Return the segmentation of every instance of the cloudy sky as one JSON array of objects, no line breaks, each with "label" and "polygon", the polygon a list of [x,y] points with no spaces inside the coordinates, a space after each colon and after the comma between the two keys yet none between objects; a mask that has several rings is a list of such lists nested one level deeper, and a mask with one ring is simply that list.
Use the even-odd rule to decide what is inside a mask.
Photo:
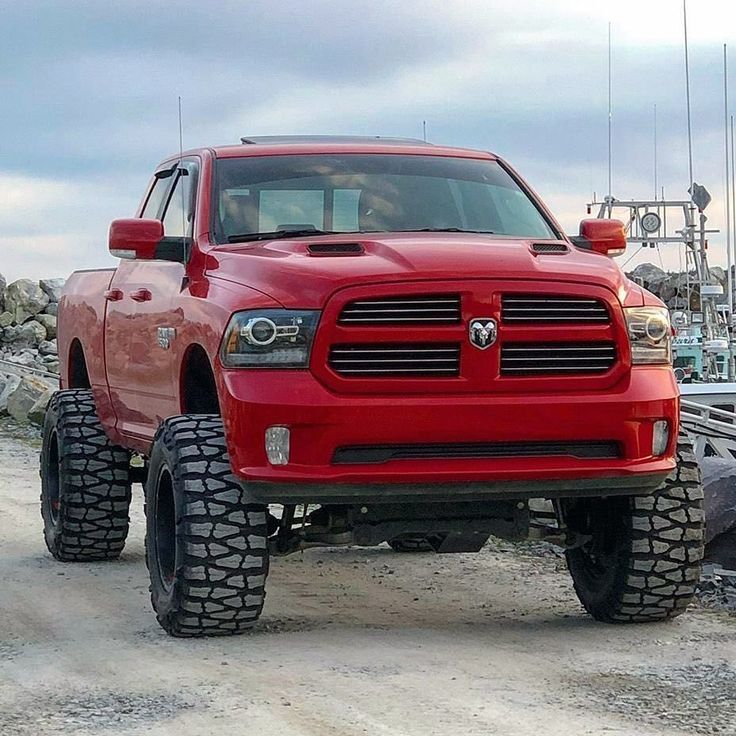
[{"label": "cloudy sky", "polygon": [[[571,0],[221,0],[178,2],[150,0],[0,0],[0,89],[0,271],[8,278],[66,275],[74,269],[111,265],[105,240],[110,219],[132,215],[155,163],[178,148],[177,95],[183,98],[185,147],[236,142],[242,134],[319,133],[419,136],[425,119],[431,141],[495,150],[509,159],[550,205],[569,232],[574,232],[592,194],[605,195],[607,176],[607,34],[610,20],[613,38],[613,195],[624,198],[653,196],[653,107],[657,104],[660,183],[669,197],[683,197],[688,186],[681,0],[618,0],[614,4]],[[688,0],[694,142],[694,179],[711,189],[710,226],[724,228],[723,101],[722,53],[726,42],[732,57],[731,94],[736,114],[736,2],[732,0]],[[657,252],[630,250],[622,260],[659,262]],[[714,261],[725,260],[721,236],[712,236]],[[677,266],[677,252],[662,252],[664,265]]]}]

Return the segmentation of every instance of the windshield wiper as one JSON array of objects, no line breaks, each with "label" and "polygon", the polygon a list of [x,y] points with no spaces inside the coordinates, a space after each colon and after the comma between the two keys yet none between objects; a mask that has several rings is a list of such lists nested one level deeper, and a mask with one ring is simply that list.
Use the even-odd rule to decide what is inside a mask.
[{"label": "windshield wiper", "polygon": [[311,228],[288,230],[284,229],[268,232],[246,233],[228,236],[227,240],[231,243],[277,239],[293,237],[316,236],[342,234],[337,231],[328,231]]},{"label": "windshield wiper", "polygon": [[461,233],[484,234],[495,234],[495,231],[485,230],[473,230],[454,227],[439,228],[430,227],[426,228],[414,228],[403,230],[390,231],[393,232],[442,232]]}]

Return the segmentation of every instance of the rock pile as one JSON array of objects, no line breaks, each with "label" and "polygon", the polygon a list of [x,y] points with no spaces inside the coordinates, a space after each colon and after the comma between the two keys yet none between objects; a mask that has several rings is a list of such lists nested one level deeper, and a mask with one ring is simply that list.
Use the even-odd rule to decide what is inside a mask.
[{"label": "rock pile", "polygon": [[[21,369],[30,368],[53,374],[59,372],[59,364],[56,332],[58,305],[64,283],[64,279],[43,279],[37,282],[27,279],[20,279],[9,284],[0,274],[0,361],[15,364]],[[0,416],[9,415],[19,422],[42,423],[46,405],[54,388],[54,381],[42,376],[17,374],[11,367],[0,364]]]},{"label": "rock pile", "polygon": [[[695,273],[666,272],[652,263],[644,263],[636,267],[628,276],[661,299],[672,310],[687,310],[689,301],[691,311],[700,311],[701,307],[699,288],[695,282]],[[727,273],[723,268],[716,266],[710,266],[711,274],[714,280],[723,287],[723,295],[715,300],[719,303],[727,304]]]}]

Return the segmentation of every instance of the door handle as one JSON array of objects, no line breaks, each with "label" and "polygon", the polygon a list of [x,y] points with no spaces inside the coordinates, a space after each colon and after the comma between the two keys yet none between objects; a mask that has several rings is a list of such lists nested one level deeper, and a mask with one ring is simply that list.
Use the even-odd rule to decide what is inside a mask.
[{"label": "door handle", "polygon": [[152,300],[152,295],[151,291],[145,288],[142,288],[135,291],[131,292],[130,296],[134,301],[139,302],[143,302]]},{"label": "door handle", "polygon": [[105,300],[110,301],[118,301],[122,299],[124,295],[122,290],[115,288],[105,290],[104,295]]}]

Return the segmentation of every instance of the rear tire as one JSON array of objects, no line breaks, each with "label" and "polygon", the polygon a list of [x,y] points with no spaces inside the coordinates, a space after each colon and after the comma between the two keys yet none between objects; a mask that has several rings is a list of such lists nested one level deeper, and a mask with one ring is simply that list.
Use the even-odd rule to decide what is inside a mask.
[{"label": "rear tire", "polygon": [[131,498],[130,455],[125,449],[112,444],[107,437],[97,416],[94,400],[90,390],[75,389],[56,392],[50,402],[45,416],[40,464],[41,486],[41,511],[46,545],[53,556],[60,561],[87,561],[116,559],[124,548],[129,526],[128,512]]},{"label": "rear tire", "polygon": [[159,623],[170,635],[184,637],[238,634],[253,626],[261,614],[265,597],[265,584],[269,562],[267,543],[267,506],[245,502],[243,489],[232,473],[225,443],[223,426],[220,417],[205,415],[186,415],[165,420],[154,438],[146,486],[146,559],[151,581],[151,601]]},{"label": "rear tire", "polygon": [[565,553],[577,595],[587,611],[597,620],[610,623],[649,622],[673,618],[684,612],[694,596],[704,551],[703,492],[698,465],[689,440],[681,435],[677,449],[677,467],[656,491],[649,495],[595,499],[568,500],[562,503],[563,515],[568,527],[583,543]]}]

